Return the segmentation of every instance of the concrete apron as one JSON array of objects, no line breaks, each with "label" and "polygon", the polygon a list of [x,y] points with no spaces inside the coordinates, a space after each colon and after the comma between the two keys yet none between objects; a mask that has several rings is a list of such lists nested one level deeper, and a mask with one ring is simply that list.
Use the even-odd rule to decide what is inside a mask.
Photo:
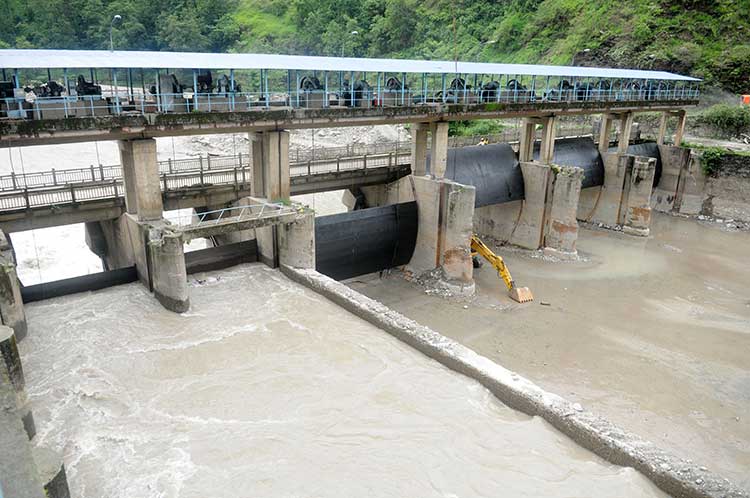
[{"label": "concrete apron", "polygon": [[494,394],[504,404],[527,415],[541,417],[580,445],[613,464],[632,467],[642,473],[664,491],[672,496],[688,498],[747,498],[748,494],[727,480],[689,461],[675,456],[658,448],[654,444],[621,429],[608,421],[573,404],[558,395],[545,391],[530,381],[508,370],[468,348],[408,318],[338,282],[313,270],[296,269],[282,265],[280,270],[291,279],[324,296],[348,311],[385,331],[454,371],[475,379]]}]

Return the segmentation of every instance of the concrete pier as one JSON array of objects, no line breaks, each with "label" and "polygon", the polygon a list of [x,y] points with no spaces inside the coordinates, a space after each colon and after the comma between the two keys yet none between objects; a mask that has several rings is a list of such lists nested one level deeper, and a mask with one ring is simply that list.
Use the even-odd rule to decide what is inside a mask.
[{"label": "concrete pier", "polygon": [[633,163],[627,194],[623,224],[624,233],[640,236],[648,236],[650,232],[651,212],[650,202],[656,162],[654,158],[635,157]]},{"label": "concrete pier", "polygon": [[561,258],[573,258],[577,255],[576,244],[578,236],[578,225],[576,217],[584,172],[581,168],[571,167],[564,167],[555,171],[552,195],[544,240],[544,252]]},{"label": "concrete pier", "polygon": [[154,220],[162,218],[163,204],[160,183],[155,139],[141,139],[139,140],[119,140],[119,149],[125,187],[125,197],[127,213],[137,215],[139,220]]},{"label": "concrete pier", "polygon": [[20,290],[20,284],[17,276],[15,259],[12,248],[4,233],[0,230],[0,317],[2,324],[12,328],[15,333],[17,338],[21,340],[26,336],[27,330],[26,317]]},{"label": "concrete pier", "polygon": [[164,307],[178,313],[188,311],[190,304],[187,283],[187,274],[183,249],[183,242],[181,234],[173,231],[168,227],[149,229],[148,254],[151,286],[155,296]]},{"label": "concrete pier", "polygon": [[263,197],[271,201],[286,200],[290,199],[289,135],[289,131],[265,131],[263,132],[249,134],[250,149],[253,165],[253,184],[252,195],[256,197]]},{"label": "concrete pier", "polygon": [[522,202],[522,208],[509,242],[520,247],[536,250],[542,246],[543,238],[544,218],[548,195],[551,172],[550,166],[534,162],[520,162],[524,181],[525,198]]},{"label": "concrete pier", "polygon": [[474,186],[466,186],[444,179],[434,179],[427,177],[413,177],[413,195],[419,206],[419,224],[415,250],[407,268],[415,273],[420,274],[439,269],[447,287],[454,292],[467,295],[473,294],[474,288],[470,242],[473,229],[473,221],[475,190]]},{"label": "concrete pier", "polygon": [[313,212],[309,211],[305,215],[294,222],[280,225],[277,228],[277,243],[279,258],[278,256],[279,264],[295,268],[314,269],[316,260],[315,255],[315,217]]}]

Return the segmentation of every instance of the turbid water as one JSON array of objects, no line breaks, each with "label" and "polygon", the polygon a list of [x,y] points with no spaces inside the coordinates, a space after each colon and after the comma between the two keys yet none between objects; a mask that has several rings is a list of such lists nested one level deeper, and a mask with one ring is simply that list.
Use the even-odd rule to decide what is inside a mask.
[{"label": "turbid water", "polygon": [[750,490],[750,305],[750,232],[728,232],[714,225],[663,215],[655,216],[648,240],[607,231],[580,230],[578,248],[585,261],[564,263],[529,257],[528,253],[500,249],[519,285],[529,285],[536,299],[533,304],[517,305],[507,298],[503,284],[488,264],[475,272],[478,295],[471,303],[452,302],[433,296],[395,276],[384,280],[361,278],[351,286],[516,371],[549,390],[570,399],[677,454],[689,458]]},{"label": "turbid water", "polygon": [[80,498],[255,497],[393,497],[397,496],[442,497],[630,497],[663,496],[645,477],[631,469],[609,465],[578,446],[539,419],[527,417],[504,406],[476,382],[448,370],[381,331],[263,265],[246,265],[219,272],[191,285],[192,311],[182,315],[167,312],[138,283],[28,305],[29,335],[21,344],[28,391],[34,406],[39,443],[63,450],[73,495]]}]

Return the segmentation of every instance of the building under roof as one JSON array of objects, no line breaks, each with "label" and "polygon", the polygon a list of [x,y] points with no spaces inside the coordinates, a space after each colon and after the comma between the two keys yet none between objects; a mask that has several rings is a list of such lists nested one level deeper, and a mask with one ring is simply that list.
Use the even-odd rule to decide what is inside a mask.
[{"label": "building under roof", "polygon": [[0,49],[0,69],[69,69],[76,68],[99,69],[143,69],[283,70],[354,72],[490,75],[511,75],[545,77],[606,78],[616,79],[696,82],[700,79],[662,71],[564,66],[488,63],[453,61],[440,61],[330,57],[264,54],[231,54],[176,52],[141,51]]}]

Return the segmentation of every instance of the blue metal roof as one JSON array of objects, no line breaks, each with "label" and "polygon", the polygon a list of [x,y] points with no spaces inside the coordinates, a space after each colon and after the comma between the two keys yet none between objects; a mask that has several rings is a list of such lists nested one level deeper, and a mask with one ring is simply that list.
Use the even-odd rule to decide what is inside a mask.
[{"label": "blue metal roof", "polygon": [[376,59],[260,54],[228,54],[177,52],[83,50],[35,50],[7,49],[0,51],[0,68],[13,69],[50,68],[134,68],[169,69],[255,70],[260,69],[375,72],[398,73],[412,73],[514,75],[564,77],[700,81],[699,79],[661,71],[542,65],[413,60],[399,59]]}]

